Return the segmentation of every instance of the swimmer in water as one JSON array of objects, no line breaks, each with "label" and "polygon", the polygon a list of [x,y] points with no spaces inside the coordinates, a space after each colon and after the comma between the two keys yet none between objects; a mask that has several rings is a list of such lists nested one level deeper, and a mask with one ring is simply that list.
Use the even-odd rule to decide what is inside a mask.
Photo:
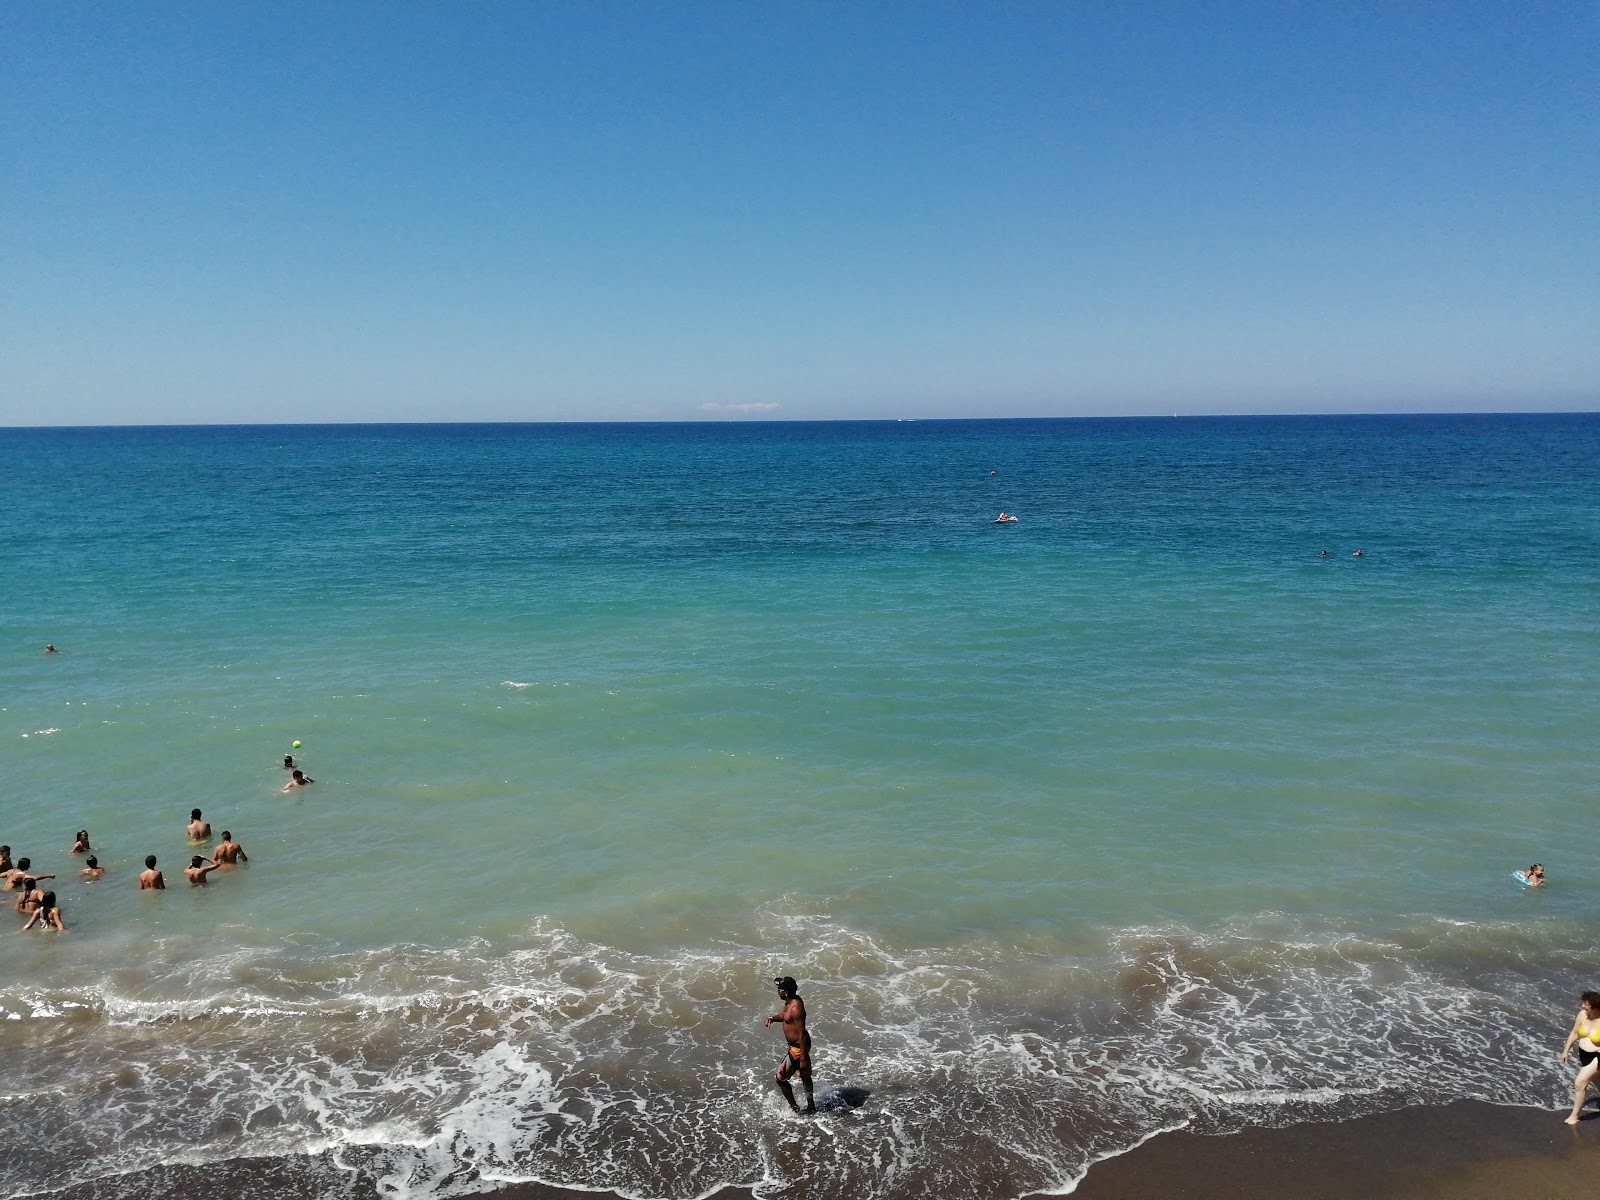
[{"label": "swimmer in water", "polygon": [[29,914],[36,911],[44,895],[44,891],[36,887],[36,880],[31,877],[23,879],[18,889],[18,895],[14,905],[14,911],[25,914]]},{"label": "swimmer in water", "polygon": [[8,845],[0,845],[0,876],[8,877],[10,872],[14,869],[11,854],[11,847]]},{"label": "swimmer in water", "polygon": [[42,654],[49,655],[57,654],[61,652],[52,644],[47,644]]},{"label": "swimmer in water", "polygon": [[1319,557],[1325,559],[1329,558],[1330,556],[1329,552],[1325,548],[1319,552]]},{"label": "swimmer in water", "polygon": [[1017,517],[1002,511],[993,523],[1008,523],[1018,521]]},{"label": "swimmer in water", "polygon": [[152,854],[145,857],[145,869],[138,877],[140,890],[165,890],[165,885],[162,873],[157,867],[157,856]]},{"label": "swimmer in water", "polygon": [[80,829],[76,835],[76,840],[70,851],[71,854],[76,854],[89,852],[92,848],[90,844],[88,831]]},{"label": "swimmer in water", "polygon": [[1360,549],[1353,552],[1352,557],[1364,557],[1364,551]]},{"label": "swimmer in water", "polygon": [[234,865],[240,862],[249,862],[248,857],[239,843],[232,841],[231,831],[225,830],[221,834],[222,840],[213,852],[212,858],[219,865]]},{"label": "swimmer in water", "polygon": [[316,782],[305,774],[299,769],[293,769],[291,780],[280,789],[281,793],[286,793],[297,787],[306,786]]},{"label": "swimmer in water", "polygon": [[283,768],[292,771],[296,765],[292,755],[286,754],[283,760]]},{"label": "swimmer in water", "polygon": [[15,889],[21,886],[25,878],[30,878],[36,881],[57,878],[52,874],[34,874],[31,870],[31,859],[26,856],[18,860],[17,867],[11,871],[6,887],[10,889]]},{"label": "swimmer in water", "polygon": [[1528,887],[1534,887],[1543,886],[1546,881],[1543,865],[1536,862],[1523,873]]},{"label": "swimmer in water", "polygon": [[97,857],[90,855],[86,861],[86,866],[80,873],[81,877],[92,880],[102,878],[107,870],[98,865]]},{"label": "swimmer in water", "polygon": [[210,824],[202,818],[202,809],[194,808],[191,812],[191,818],[187,828],[187,835],[191,842],[204,840],[209,838],[212,832]]},{"label": "swimmer in water", "polygon": [[1589,991],[1582,994],[1580,1010],[1560,1056],[1560,1063],[1565,1064],[1576,1042],[1580,1068],[1574,1083],[1574,1105],[1564,1123],[1576,1126],[1587,1099],[1587,1091],[1600,1068],[1600,992]]},{"label": "swimmer in water", "polygon": [[57,903],[56,895],[53,891],[44,893],[39,906],[32,914],[29,920],[21,929],[25,932],[39,922],[41,929],[65,932],[66,928],[61,911]]},{"label": "swimmer in water", "polygon": [[183,874],[193,886],[206,886],[206,875],[218,869],[219,865],[213,861],[194,854],[191,858],[190,865],[184,869]]}]

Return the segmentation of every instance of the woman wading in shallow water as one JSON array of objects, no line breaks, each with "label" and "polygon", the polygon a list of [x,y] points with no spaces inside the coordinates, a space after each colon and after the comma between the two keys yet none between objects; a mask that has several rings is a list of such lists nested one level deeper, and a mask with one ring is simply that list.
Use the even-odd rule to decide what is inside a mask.
[{"label": "woman wading in shallow water", "polygon": [[1581,996],[1582,1006],[1561,1054],[1560,1061],[1565,1064],[1573,1047],[1577,1042],[1580,1069],[1574,1084],[1574,1103],[1572,1111],[1565,1123],[1571,1125],[1577,1125],[1586,1100],[1588,1088],[1600,1069],[1600,992],[1588,991]]}]

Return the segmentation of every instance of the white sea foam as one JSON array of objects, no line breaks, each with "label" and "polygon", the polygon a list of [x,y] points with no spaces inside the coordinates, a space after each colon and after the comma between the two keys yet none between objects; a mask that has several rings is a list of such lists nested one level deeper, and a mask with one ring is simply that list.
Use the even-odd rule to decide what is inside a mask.
[{"label": "white sea foam", "polygon": [[[0,1139],[24,1147],[17,1169],[24,1193],[191,1156],[197,1129],[206,1159],[332,1151],[344,1170],[367,1172],[401,1196],[451,1198],[499,1181],[525,1180],[687,1200],[733,1182],[780,1193],[804,1170],[836,1191],[889,1197],[986,1193],[1000,1177],[1022,1192],[1066,1192],[1092,1162],[1178,1125],[1217,1131],[1470,1097],[1498,1102],[1553,1103],[1563,1083],[1547,1066],[1546,979],[1525,973],[1515,930],[1473,931],[1495,991],[1464,983],[1451,930],[1437,959],[1378,940],[1301,930],[1291,945],[1240,927],[1204,934],[1171,926],[1122,931],[1096,953],[1055,959],[989,945],[937,952],[896,949],[820,916],[772,915],[759,945],[714,947],[660,959],[587,942],[542,926],[509,951],[484,943],[312,956],[293,948],[196,959],[174,952],[163,970],[70,992],[17,986],[0,991],[16,1068],[10,1089],[34,1097],[71,1144],[35,1155],[17,1122],[25,1106],[0,1104]],[[811,1007],[819,1090],[859,1089],[865,1102],[818,1125],[785,1122],[769,1080],[780,1044],[760,1023],[774,973],[795,973]],[[67,1043],[49,1030],[77,1021]]]}]

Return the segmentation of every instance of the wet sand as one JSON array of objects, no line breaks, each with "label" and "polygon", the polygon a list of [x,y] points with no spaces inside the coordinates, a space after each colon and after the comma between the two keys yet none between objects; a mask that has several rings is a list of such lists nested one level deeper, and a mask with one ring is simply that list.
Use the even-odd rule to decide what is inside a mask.
[{"label": "wet sand", "polygon": [[[1600,1113],[1592,1108],[1577,1130],[1563,1125],[1559,1111],[1461,1102],[1435,1109],[1414,1109],[1338,1122],[1210,1136],[1180,1132],[1161,1135],[1130,1153],[1096,1164],[1074,1193],[1075,1200],[1347,1200],[1589,1200],[1600,1195]],[[336,1172],[325,1156],[286,1160],[245,1159],[202,1167],[171,1165],[53,1193],[54,1200],[116,1200],[155,1195],[183,1198],[229,1194],[285,1200],[319,1200],[330,1195],[369,1200],[392,1194],[364,1175]],[[523,1184],[481,1190],[486,1200],[607,1200],[607,1194]],[[799,1182],[777,1194],[785,1200],[873,1200],[828,1191],[821,1181]],[[710,1200],[754,1200],[749,1189],[728,1187]],[[999,1180],[994,1195],[1008,1194]]]},{"label": "wet sand", "polygon": [[1160,1135],[1130,1153],[1095,1165],[1073,1195],[1077,1200],[1284,1200],[1519,1200],[1591,1200],[1600,1194],[1600,1113],[1591,1108],[1578,1129],[1563,1125],[1564,1111],[1498,1106],[1467,1100],[1439,1108],[1411,1109],[1335,1123],[1252,1130],[1216,1138],[1182,1132]]}]

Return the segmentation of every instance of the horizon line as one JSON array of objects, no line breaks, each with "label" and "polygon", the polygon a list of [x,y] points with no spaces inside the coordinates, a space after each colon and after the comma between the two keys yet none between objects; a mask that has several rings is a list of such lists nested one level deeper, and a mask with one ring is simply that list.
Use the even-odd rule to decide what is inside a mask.
[{"label": "horizon line", "polygon": [[848,417],[818,418],[765,416],[758,418],[720,417],[664,419],[426,420],[322,421],[241,421],[72,424],[0,424],[0,431],[46,431],[132,429],[236,429],[313,428],[595,426],[706,426],[890,424],[951,424],[973,422],[1247,420],[1295,420],[1435,417],[1464,418],[1600,417],[1600,408],[1537,410],[1410,410],[1307,412],[1174,413],[940,417]]}]

